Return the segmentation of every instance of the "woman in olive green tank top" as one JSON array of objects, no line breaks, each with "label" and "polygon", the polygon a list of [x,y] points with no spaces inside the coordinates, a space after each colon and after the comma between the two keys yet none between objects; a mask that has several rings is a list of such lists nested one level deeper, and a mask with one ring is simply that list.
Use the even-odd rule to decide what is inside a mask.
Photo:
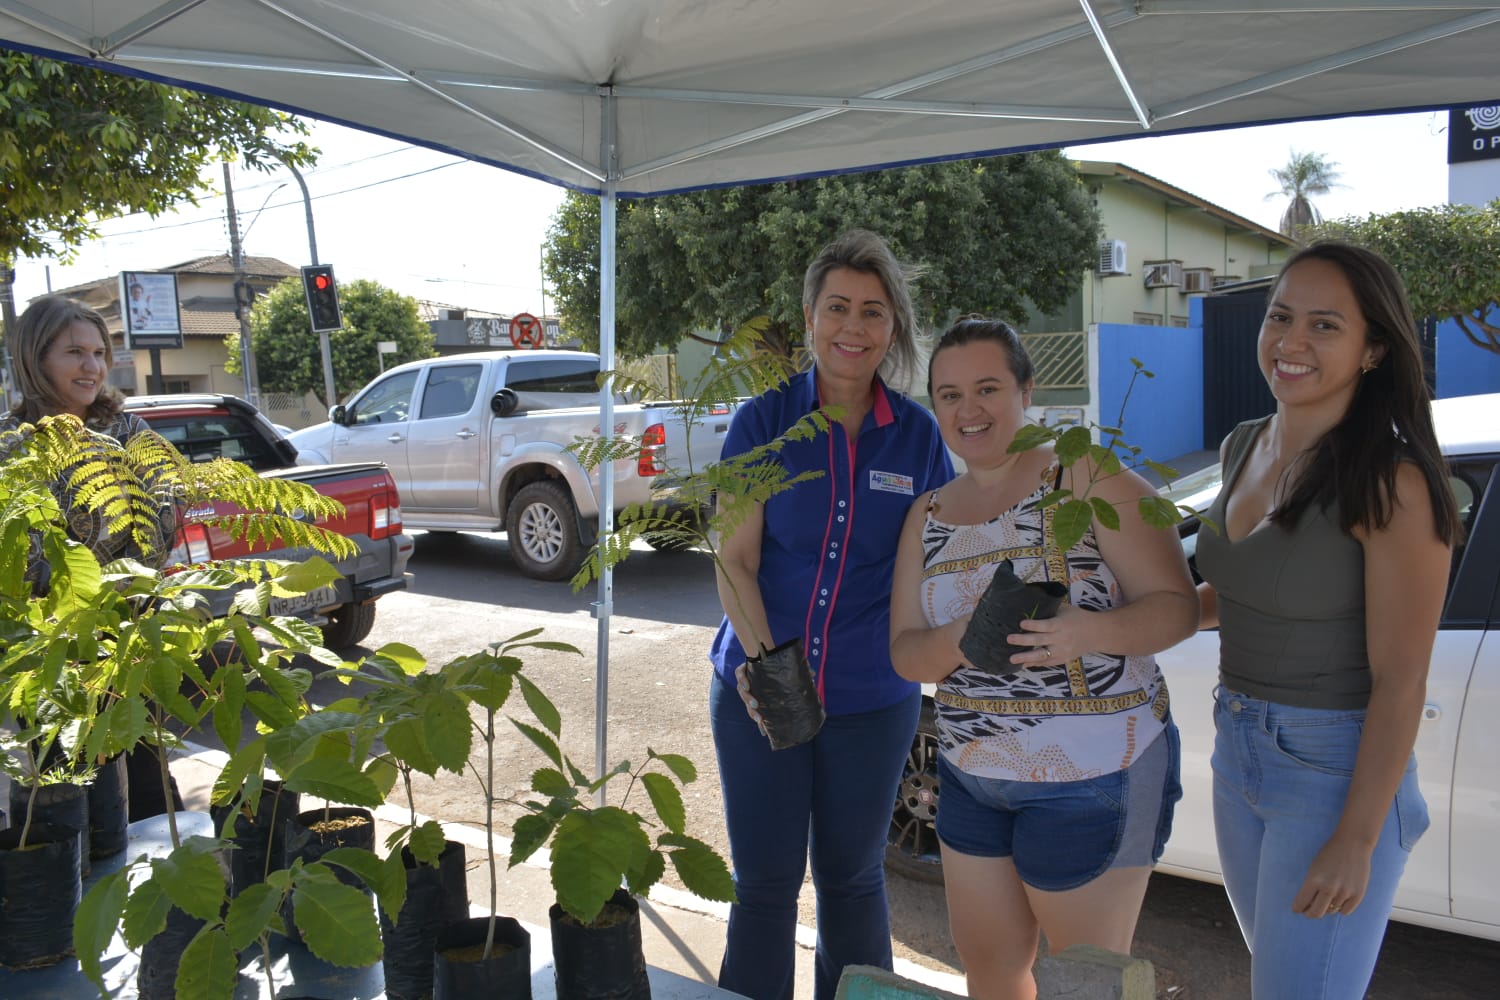
[{"label": "woman in olive green tank top", "polygon": [[1224,486],[1209,515],[1221,530],[1199,534],[1201,626],[1221,628],[1221,666],[1215,709],[1215,826],[1225,884],[1251,954],[1253,998],[1363,998],[1407,855],[1428,823],[1412,754],[1458,520],[1431,419],[1414,321],[1399,277],[1385,261],[1367,250],[1326,242],[1302,250],[1285,265],[1272,292],[1258,341],[1259,364],[1277,404],[1274,415],[1236,427],[1222,447]]}]

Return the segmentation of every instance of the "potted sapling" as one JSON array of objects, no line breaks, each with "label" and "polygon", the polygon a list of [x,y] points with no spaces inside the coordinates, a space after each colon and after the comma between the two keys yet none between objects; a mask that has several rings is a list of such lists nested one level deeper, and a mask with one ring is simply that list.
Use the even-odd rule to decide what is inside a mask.
[{"label": "potted sapling", "polygon": [[[514,719],[513,723],[545,756],[545,764],[532,775],[533,798],[524,803],[529,812],[514,823],[510,866],[521,863],[545,845],[556,902],[549,911],[558,1000],[649,997],[637,899],[663,878],[669,861],[686,889],[708,900],[734,902],[733,882],[723,858],[706,843],[686,833],[686,812],[680,788],[696,779],[696,766],[684,756],[647,750],[639,765],[623,760],[593,781],[560,749],[562,718],[553,704],[524,677],[518,677],[525,699],[540,727]],[[602,804],[603,791],[617,781],[626,783],[619,805]],[[629,806],[642,801],[649,805],[649,813]]]},{"label": "potted sapling", "polygon": [[517,685],[529,705],[547,704],[530,680],[522,674],[523,663],[517,652],[524,649],[540,649],[581,655],[577,648],[565,643],[536,639],[543,632],[538,627],[496,643],[481,652],[454,659],[440,668],[452,691],[481,710],[482,722],[465,713],[474,733],[484,745],[483,772],[470,760],[469,765],[484,797],[488,868],[490,889],[489,916],[467,919],[447,925],[437,937],[433,987],[435,1000],[465,1000],[477,996],[501,996],[530,997],[530,935],[516,919],[498,915],[498,873],[494,850],[496,787],[495,781],[496,719]]},{"label": "potted sapling", "polygon": [[[809,440],[828,431],[831,421],[841,417],[837,407],[826,407],[804,416],[774,440],[744,453],[693,467],[691,436],[707,419],[741,397],[759,395],[784,383],[796,370],[791,359],[762,349],[760,335],[769,321],[762,316],[736,329],[693,383],[686,398],[665,404],[677,412],[688,436],[684,467],[674,467],[659,445],[634,439],[583,438],[570,447],[590,471],[620,460],[648,461],[661,469],[650,501],[631,504],[619,513],[614,531],[601,533],[572,582],[575,592],[625,560],[638,538],[659,549],[700,548],[708,553],[737,603],[741,596],[721,567],[720,541],[734,533],[755,507],[823,473],[813,470],[791,475],[778,456],[787,443]],[[825,719],[800,635],[771,649],[758,635],[741,636],[747,652],[746,677],[773,750],[795,746],[813,739]],[[666,396],[661,387],[614,372],[600,377],[616,379],[620,391],[647,396]]]},{"label": "potted sapling", "polygon": [[[1049,492],[1040,500],[1043,516],[1051,521],[1051,532],[1060,554],[1070,551],[1095,525],[1112,531],[1120,528],[1120,514],[1110,502],[1092,494],[1095,484],[1126,469],[1148,468],[1167,482],[1177,477],[1176,470],[1142,455],[1140,448],[1125,442],[1122,430],[1126,407],[1138,379],[1155,377],[1138,359],[1131,358],[1134,368],[1114,426],[1027,424],[1018,430],[1008,450],[1014,454],[1051,444],[1059,467],[1074,471],[1074,486],[1082,469],[1088,475],[1080,490],[1060,487]],[[1020,632],[1022,619],[1051,618],[1068,595],[1066,584],[1056,581],[1035,581],[1017,576],[1009,559],[1000,563],[975,608],[959,646],[969,663],[999,677],[1026,669],[1011,663],[1011,655],[1028,652],[1030,648],[1010,644],[1005,637]],[[1155,494],[1137,500],[1137,509],[1143,522],[1152,527],[1169,527],[1198,512]],[[1093,440],[1096,430],[1104,443]]]}]

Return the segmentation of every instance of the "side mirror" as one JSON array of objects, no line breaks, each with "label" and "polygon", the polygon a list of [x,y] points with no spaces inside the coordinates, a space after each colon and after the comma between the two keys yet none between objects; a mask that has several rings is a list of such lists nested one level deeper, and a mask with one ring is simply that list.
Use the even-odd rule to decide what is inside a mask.
[{"label": "side mirror", "polygon": [[519,402],[517,395],[513,390],[507,387],[499,390],[493,395],[490,401],[490,407],[493,414],[499,417],[506,417],[514,413],[518,406]]},{"label": "side mirror", "polygon": [[347,426],[350,418],[350,415],[345,405],[338,404],[330,407],[328,414],[330,422],[337,425]]}]

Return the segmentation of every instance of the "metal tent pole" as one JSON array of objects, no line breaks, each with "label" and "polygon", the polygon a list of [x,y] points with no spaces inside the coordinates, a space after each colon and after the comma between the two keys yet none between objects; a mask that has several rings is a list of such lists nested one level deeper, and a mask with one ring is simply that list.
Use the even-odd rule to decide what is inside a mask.
[{"label": "metal tent pole", "polygon": [[[600,208],[600,371],[609,372],[615,368],[615,254],[617,186],[619,175],[616,142],[616,104],[611,88],[601,89],[601,165],[605,173]],[[599,574],[598,597],[593,609],[598,622],[596,680],[595,778],[602,778],[608,765],[607,729],[610,619],[612,614],[613,571],[606,563]],[[599,532],[601,536],[614,529],[614,471],[612,461],[600,465],[599,514]],[[606,443],[614,436],[613,380],[605,380],[600,389],[600,431]],[[595,795],[599,806],[606,803],[605,789],[601,787]]]}]

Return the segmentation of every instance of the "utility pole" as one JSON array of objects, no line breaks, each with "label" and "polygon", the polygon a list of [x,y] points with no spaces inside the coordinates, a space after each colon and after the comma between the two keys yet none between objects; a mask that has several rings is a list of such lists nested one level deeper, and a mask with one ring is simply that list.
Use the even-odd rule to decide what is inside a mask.
[{"label": "utility pole", "polygon": [[3,339],[0,339],[0,356],[3,356],[3,397],[0,401],[7,412],[12,407],[12,397],[20,395],[15,382],[13,366],[8,347],[9,336],[17,320],[17,316],[14,305],[13,288],[15,272],[9,259],[0,259],[0,321],[3,321]]},{"label": "utility pole", "polygon": [[246,400],[259,409],[260,403],[248,307],[240,304],[239,288],[243,287],[246,276],[244,268],[232,187],[230,164],[226,161],[223,165],[224,179],[231,247],[231,258],[236,289],[236,312],[240,329],[241,362],[244,379],[244,392]]}]

